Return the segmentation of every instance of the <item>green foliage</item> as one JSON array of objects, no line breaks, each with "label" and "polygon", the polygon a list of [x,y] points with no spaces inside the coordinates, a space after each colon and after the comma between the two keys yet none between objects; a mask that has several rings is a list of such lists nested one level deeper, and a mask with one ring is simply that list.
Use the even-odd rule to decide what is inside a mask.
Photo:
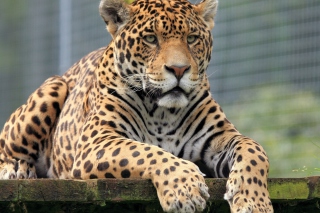
[{"label": "green foliage", "polygon": [[[303,174],[307,176],[309,176],[320,175],[320,167],[310,168],[312,167],[303,166],[302,168],[294,169],[292,171],[297,173],[299,174]],[[312,143],[314,144],[314,148],[319,151],[320,151],[320,145],[318,144]],[[319,161],[317,162],[320,162],[320,158],[317,154],[317,156],[313,156]]]},{"label": "green foliage", "polygon": [[[307,176],[311,173],[307,173],[305,169],[295,169],[298,168],[319,168],[319,159],[318,155],[320,148],[315,146],[319,146],[320,137],[319,133],[320,127],[319,121],[320,117],[319,113],[316,113],[320,106],[320,98],[311,92],[301,90],[288,86],[280,86],[269,85],[262,86],[253,91],[247,92],[234,103],[224,107],[228,117],[236,126],[239,131],[261,143],[268,154],[270,162],[270,177],[292,177]],[[309,169],[308,172],[319,172],[319,169]]]}]

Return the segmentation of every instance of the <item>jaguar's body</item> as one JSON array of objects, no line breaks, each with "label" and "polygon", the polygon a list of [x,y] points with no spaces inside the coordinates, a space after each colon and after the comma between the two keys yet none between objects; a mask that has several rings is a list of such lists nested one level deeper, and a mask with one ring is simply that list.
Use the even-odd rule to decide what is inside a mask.
[{"label": "jaguar's body", "polygon": [[217,4],[216,0],[206,0],[194,6],[185,0],[137,0],[131,6],[117,0],[103,0],[100,4],[100,12],[114,40],[108,46],[91,53],[72,66],[62,77],[56,76],[49,79],[29,97],[28,101],[14,112],[6,123],[0,137],[1,178],[5,179],[47,177],[65,179],[114,178],[144,178],[151,179],[156,188],[161,205],[166,212],[189,212],[202,211],[205,207],[205,201],[209,196],[202,174],[193,162],[200,162],[207,167],[213,177],[228,177],[227,188],[225,198],[229,203],[232,212],[273,212],[267,189],[268,159],[262,147],[254,141],[240,134],[226,118],[221,108],[211,97],[206,71],[211,56],[212,40],[210,31],[213,27]]}]

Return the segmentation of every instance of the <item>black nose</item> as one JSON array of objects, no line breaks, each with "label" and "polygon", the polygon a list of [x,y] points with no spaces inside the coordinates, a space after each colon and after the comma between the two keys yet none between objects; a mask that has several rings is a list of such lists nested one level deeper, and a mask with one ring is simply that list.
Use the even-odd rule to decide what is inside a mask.
[{"label": "black nose", "polygon": [[171,65],[173,66],[167,66],[165,65],[166,70],[167,70],[172,73],[176,76],[176,78],[180,80],[181,79],[185,72],[189,70],[191,66],[190,65],[186,66],[177,66]]}]

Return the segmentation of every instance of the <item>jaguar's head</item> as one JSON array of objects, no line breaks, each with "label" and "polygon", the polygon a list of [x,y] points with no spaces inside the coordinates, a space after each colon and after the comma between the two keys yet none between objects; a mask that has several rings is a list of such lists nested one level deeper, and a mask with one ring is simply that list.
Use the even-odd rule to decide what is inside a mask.
[{"label": "jaguar's head", "polygon": [[214,19],[217,8],[217,0],[203,0],[201,3],[194,5],[185,0],[138,0],[129,5],[121,0],[102,0],[100,4],[100,13],[107,25],[107,29],[111,34],[113,38],[115,65],[116,70],[130,88],[146,91],[145,93],[156,100],[159,106],[170,108],[175,107],[185,107],[189,102],[189,94],[193,91],[197,89],[205,77],[205,73],[211,57],[212,43],[212,38],[210,30],[214,27]]}]

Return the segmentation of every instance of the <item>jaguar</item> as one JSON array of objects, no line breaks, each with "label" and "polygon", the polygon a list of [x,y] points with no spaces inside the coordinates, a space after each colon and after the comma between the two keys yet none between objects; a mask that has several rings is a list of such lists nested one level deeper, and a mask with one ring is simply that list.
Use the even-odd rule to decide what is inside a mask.
[{"label": "jaguar", "polygon": [[218,4],[217,0],[204,0],[197,4],[192,4],[186,0],[136,0],[130,5],[121,0],[101,0],[99,7],[99,11],[112,38],[109,45],[92,52],[78,61],[64,75],[51,77],[30,95],[26,102],[13,113],[6,122],[0,136],[0,179],[52,178],[65,179],[130,178],[150,179],[156,189],[161,206],[165,212],[197,212],[205,210],[209,192],[203,176],[228,178],[224,198],[229,204],[231,212],[273,212],[267,186],[269,166],[268,158],[262,146],[253,140],[241,134],[227,118],[219,104],[212,98],[208,77],[206,70],[210,61],[213,43],[212,32]]}]

